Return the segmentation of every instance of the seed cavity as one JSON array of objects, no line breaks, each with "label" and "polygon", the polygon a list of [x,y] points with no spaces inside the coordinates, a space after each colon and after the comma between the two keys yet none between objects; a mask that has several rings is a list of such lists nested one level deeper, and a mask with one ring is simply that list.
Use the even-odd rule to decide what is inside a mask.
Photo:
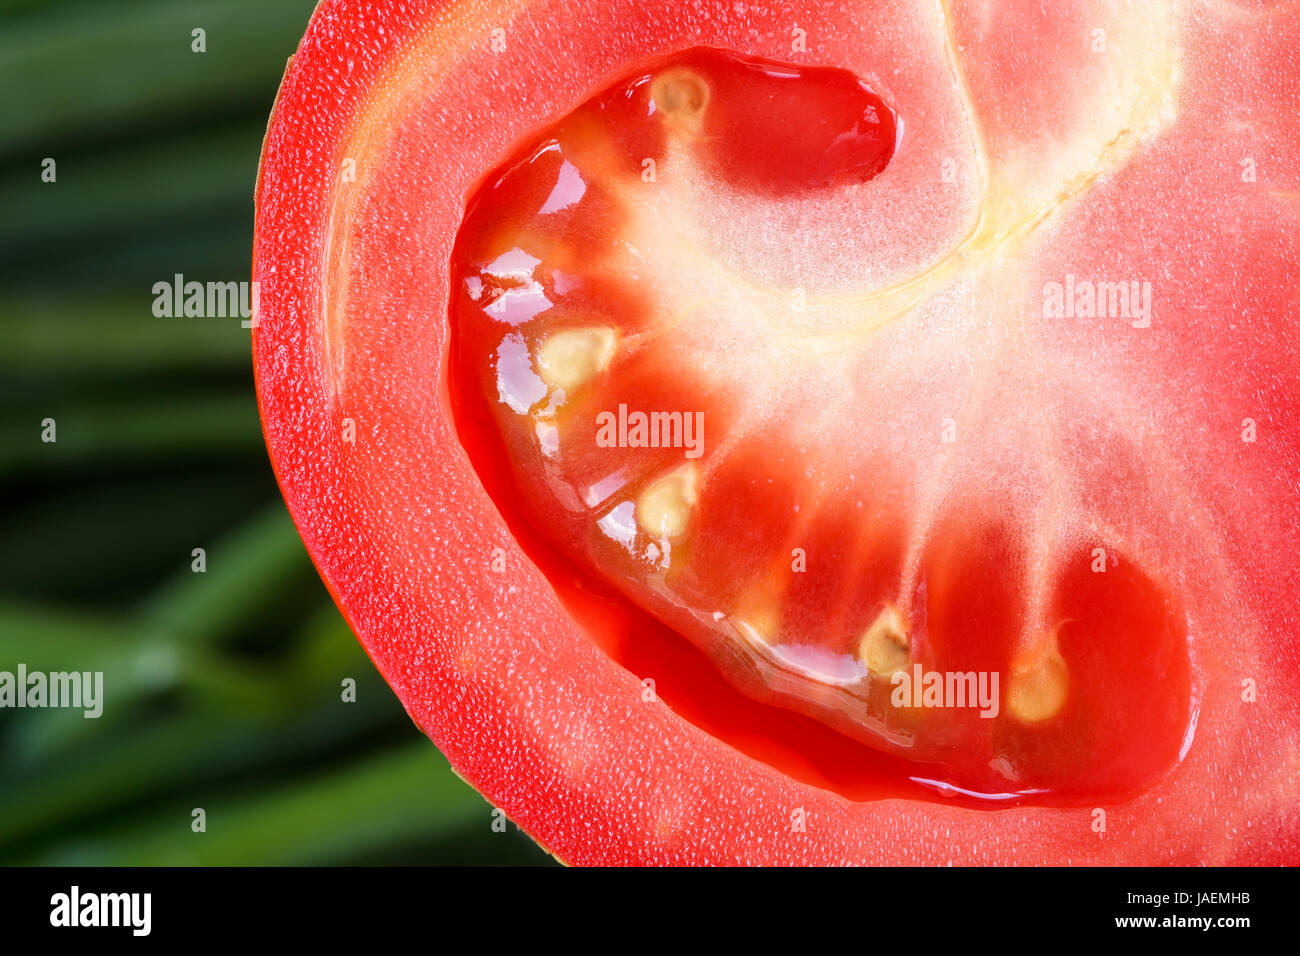
[{"label": "seed cavity", "polygon": [[873,674],[886,677],[906,668],[910,658],[910,645],[905,622],[894,607],[886,606],[861,638],[859,646],[859,657]]},{"label": "seed cavity", "polygon": [[1015,661],[1011,666],[1010,683],[1007,696],[1007,706],[1012,716],[1021,723],[1034,724],[1046,721],[1058,714],[1064,705],[1069,694],[1069,669],[1058,649],[1055,629],[1025,655]]},{"label": "seed cavity", "polygon": [[711,95],[709,85],[700,74],[690,69],[678,67],[661,72],[652,82],[650,92],[653,103],[664,119],[680,126],[694,134],[699,133]]},{"label": "seed cavity", "polygon": [[657,539],[677,540],[686,534],[697,497],[697,475],[694,465],[686,465],[675,470],[649,484],[638,498],[636,505],[636,517],[638,525],[648,534]]},{"label": "seed cavity", "polygon": [[538,361],[541,377],[547,385],[570,391],[582,386],[595,375],[607,368],[614,355],[617,339],[616,332],[610,327],[588,327],[559,330],[546,337],[539,351]]}]

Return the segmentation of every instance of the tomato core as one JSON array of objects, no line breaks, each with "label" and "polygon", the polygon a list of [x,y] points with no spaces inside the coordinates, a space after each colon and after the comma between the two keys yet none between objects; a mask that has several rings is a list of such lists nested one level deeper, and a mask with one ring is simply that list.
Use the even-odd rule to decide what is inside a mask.
[{"label": "tomato core", "polygon": [[733,212],[853,199],[858,190],[883,187],[902,126],[883,95],[844,69],[799,67],[698,47],[649,63],[526,138],[471,195],[452,256],[450,388],[458,429],[479,475],[524,547],[592,638],[683,716],[754,757],[850,797],[914,796],[992,806],[1025,801],[1068,806],[1139,791],[1167,772],[1185,746],[1194,706],[1186,620],[1174,589],[1144,572],[1141,557],[1093,547],[1082,529],[1048,540],[1040,528],[1013,521],[987,493],[953,497],[920,522],[907,464],[856,438],[881,425],[886,412],[857,394],[845,358],[870,354],[871,335],[810,323],[799,304],[823,290],[778,289],[719,254],[715,232]]}]

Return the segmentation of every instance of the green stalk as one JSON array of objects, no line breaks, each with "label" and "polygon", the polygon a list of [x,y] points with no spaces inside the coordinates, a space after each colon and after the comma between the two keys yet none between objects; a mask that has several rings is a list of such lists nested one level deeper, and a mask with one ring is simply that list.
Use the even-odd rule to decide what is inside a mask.
[{"label": "green stalk", "polygon": [[335,694],[309,707],[299,707],[288,719],[271,726],[238,719],[219,721],[206,714],[185,712],[170,717],[146,719],[106,737],[95,737],[30,771],[5,770],[8,785],[0,791],[0,862],[11,862],[19,845],[30,845],[53,833],[66,835],[126,813],[170,793],[201,788],[220,793],[232,777],[255,775],[258,779],[271,780],[283,774],[286,765],[330,758],[329,754],[366,738],[397,719],[401,710],[380,680],[362,680],[356,704],[343,704]]},{"label": "green stalk", "polygon": [[56,306],[27,299],[0,301],[0,331],[6,347],[0,351],[0,369],[17,373],[39,367],[43,374],[68,373],[118,376],[136,371],[157,372],[179,370],[228,369],[247,367],[250,359],[249,331],[243,329],[238,318],[195,319],[157,318],[151,313],[148,290],[144,287],[136,300],[81,298],[61,302]]},{"label": "green stalk", "polygon": [[282,586],[305,573],[310,574],[310,565],[301,541],[284,506],[277,502],[236,530],[213,543],[206,551],[207,570],[202,574],[193,573],[187,565],[181,569],[141,607],[142,620],[152,629],[183,636],[187,642],[212,642],[227,635],[241,623],[250,620],[277,601]]},{"label": "green stalk", "polygon": [[[19,862],[66,865],[305,865],[338,863],[368,848],[431,838],[454,832],[477,818],[490,827],[490,811],[482,799],[453,775],[445,760],[423,740],[386,753],[363,758],[306,779],[233,796],[216,787],[205,794],[163,801],[124,825],[112,826],[41,850]],[[191,810],[198,805],[206,811],[206,833],[191,832]]]},{"label": "green stalk", "polygon": [[[55,401],[42,416],[25,422],[11,419],[0,433],[0,478],[31,470],[59,469],[94,462],[200,455],[207,458],[257,450],[262,445],[256,403],[252,394],[124,402],[111,406],[61,408]],[[56,421],[57,441],[49,444],[41,440],[42,422],[48,416]]]},{"label": "green stalk", "polygon": [[[110,145],[88,154],[57,155],[57,182],[41,182],[38,169],[28,165],[14,166],[0,174],[0,204],[10,222],[23,224],[21,230],[0,237],[0,251],[10,245],[21,249],[67,242],[70,236],[83,242],[133,223],[149,223],[170,233],[190,213],[224,207],[252,209],[252,194],[265,126],[265,117],[231,123],[212,123],[197,131],[182,130],[157,140],[133,140],[122,146]],[[189,276],[201,280],[245,277]],[[153,299],[144,288],[140,300],[147,304]],[[172,275],[161,275],[157,278],[170,281]]]},{"label": "green stalk", "polygon": [[[116,136],[129,127],[155,127],[159,120],[183,118],[240,103],[259,103],[269,109],[269,98],[304,30],[315,3],[311,0],[271,3],[260,0],[158,0],[154,2],[112,3],[53,7],[47,16],[26,18],[0,34],[0,128],[6,132],[0,158],[37,151],[46,156],[59,139]],[[192,52],[192,30],[205,29],[207,53]]]}]

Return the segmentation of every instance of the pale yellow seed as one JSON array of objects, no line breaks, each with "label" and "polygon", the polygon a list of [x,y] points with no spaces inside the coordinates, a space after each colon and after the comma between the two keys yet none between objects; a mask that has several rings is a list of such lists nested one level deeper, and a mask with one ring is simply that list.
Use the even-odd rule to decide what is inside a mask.
[{"label": "pale yellow seed", "polygon": [[656,108],[665,119],[672,121],[694,132],[698,132],[710,99],[710,88],[702,76],[689,69],[678,67],[663,72],[652,81],[650,93]]},{"label": "pale yellow seed", "polygon": [[886,606],[861,638],[859,646],[859,657],[875,675],[888,676],[907,667],[910,656],[910,646],[905,623],[894,607]]},{"label": "pale yellow seed", "polygon": [[560,330],[549,335],[542,344],[538,357],[541,377],[546,384],[569,391],[578,388],[608,366],[615,352],[617,336],[613,329],[606,327],[591,327]]},{"label": "pale yellow seed", "polygon": [[638,524],[648,534],[658,539],[679,539],[686,533],[697,497],[695,469],[693,465],[686,465],[656,480],[646,487],[637,500],[635,513]]},{"label": "pale yellow seed", "polygon": [[1069,668],[1060,654],[1054,636],[1045,637],[1042,644],[1012,666],[1007,697],[1008,708],[1013,717],[1024,724],[1040,723],[1053,717],[1064,707],[1069,691]]},{"label": "pale yellow seed", "polygon": [[780,624],[775,608],[769,603],[765,603],[752,598],[742,604],[742,610],[731,616],[732,626],[747,643],[757,646],[772,644],[777,637]]}]

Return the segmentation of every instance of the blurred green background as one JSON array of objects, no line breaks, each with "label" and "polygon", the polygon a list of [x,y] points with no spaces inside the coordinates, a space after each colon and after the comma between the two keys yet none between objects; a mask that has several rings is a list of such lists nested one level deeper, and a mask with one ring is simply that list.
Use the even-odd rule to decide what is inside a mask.
[{"label": "blurred green background", "polygon": [[[200,282],[249,279],[254,184],[262,135],[284,65],[306,27],[314,0],[0,0],[0,396],[4,408],[0,454],[0,671],[104,671],[104,716],[86,720],[79,710],[0,710],[0,863],[183,864],[549,863],[551,859],[512,826],[494,833],[491,808],[459,779],[411,722],[349,632],[317,577],[281,501],[262,444],[250,371],[249,334],[237,318],[155,318],[152,285],[178,274]],[[190,571],[194,548],[206,549],[206,573]],[[57,422],[57,443],[41,442],[41,422]],[[357,682],[356,703],[340,700],[345,677]],[[41,182],[44,158],[56,160],[56,182]],[[206,833],[191,830],[193,808],[206,811]],[[206,53],[191,52],[193,29],[206,32]]]}]

